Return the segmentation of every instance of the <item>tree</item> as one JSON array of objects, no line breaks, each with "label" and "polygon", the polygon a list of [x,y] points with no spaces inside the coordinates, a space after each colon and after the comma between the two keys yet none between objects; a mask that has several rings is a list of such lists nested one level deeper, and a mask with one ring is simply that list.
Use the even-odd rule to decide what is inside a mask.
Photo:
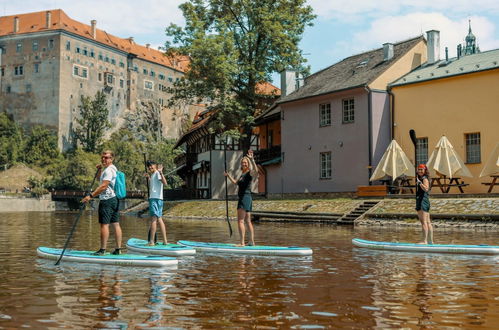
[{"label": "tree", "polygon": [[26,144],[24,148],[25,160],[28,163],[43,166],[50,164],[56,159],[60,157],[58,146],[57,135],[52,131],[42,126],[37,125],[32,129],[31,133],[27,138]]},{"label": "tree", "polygon": [[87,96],[81,96],[81,105],[79,105],[80,117],[76,119],[76,128],[73,129],[73,133],[77,141],[79,141],[85,152],[96,152],[100,147],[106,129],[111,127],[111,124],[108,119],[109,111],[107,107],[107,102],[105,94],[100,91],[96,93],[94,100]]},{"label": "tree", "polygon": [[21,156],[23,145],[23,133],[21,127],[14,121],[12,117],[8,115],[4,112],[0,112],[0,165],[12,163],[18,161]]},{"label": "tree", "polygon": [[310,26],[315,16],[305,0],[190,0],[180,6],[186,21],[186,26],[182,28],[173,24],[167,28],[167,35],[172,37],[172,41],[166,43],[167,52],[171,57],[190,56],[190,66],[184,77],[179,80],[169,90],[173,95],[169,102],[171,106],[186,100],[192,103],[211,101],[209,107],[217,112],[214,129],[218,131],[239,127],[243,133],[243,149],[247,150],[250,144],[251,126],[258,101],[265,96],[259,94],[257,87],[259,83],[270,81],[272,73],[288,68],[293,68],[305,71],[302,53],[298,46],[306,26]]}]

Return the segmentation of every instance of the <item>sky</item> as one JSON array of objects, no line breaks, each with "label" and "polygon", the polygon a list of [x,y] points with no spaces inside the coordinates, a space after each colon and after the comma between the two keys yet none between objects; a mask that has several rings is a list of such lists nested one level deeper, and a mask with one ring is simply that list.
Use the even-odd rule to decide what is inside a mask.
[{"label": "sky", "polygon": [[[464,39],[468,32],[468,21],[471,20],[471,25],[481,51],[499,48],[499,0],[420,0],[416,1],[398,0],[309,0],[308,4],[313,8],[317,16],[312,27],[307,27],[300,45],[313,73],[340,61],[346,57],[382,47],[383,43],[389,42],[394,43],[416,37],[431,29],[440,30],[441,59],[445,57],[445,47],[449,48],[449,57],[455,57],[457,45],[464,43]],[[97,27],[123,39],[132,36],[137,43],[144,45],[148,43],[157,48],[163,45],[167,38],[164,31],[171,22],[182,26],[184,21],[182,14],[178,6],[186,0],[28,0],[20,1],[0,0],[0,15],[11,15],[51,9],[63,9],[71,18],[87,24],[93,19],[97,20]],[[273,83],[279,87],[278,75],[275,73]]]}]

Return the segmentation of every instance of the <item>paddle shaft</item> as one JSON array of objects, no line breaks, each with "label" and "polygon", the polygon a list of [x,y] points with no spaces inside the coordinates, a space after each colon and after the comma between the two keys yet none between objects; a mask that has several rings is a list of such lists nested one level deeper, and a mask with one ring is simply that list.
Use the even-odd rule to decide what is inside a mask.
[{"label": "paddle shaft", "polygon": [[[81,216],[85,208],[86,204],[84,203],[83,202],[76,217],[69,234],[67,238],[61,254],[55,264],[56,266],[59,265],[60,261],[61,261],[74,232]],[[88,190],[90,192],[95,182],[97,176],[100,170],[100,168],[98,168],[93,178],[93,180]]]},{"label": "paddle shaft", "polygon": [[[233,233],[232,228],[230,222],[228,210],[228,184],[227,180],[228,180],[227,176],[225,176],[225,192],[226,212],[226,220],[228,224],[230,236],[231,238]],[[227,137],[225,142],[224,149],[224,171],[227,172],[227,162],[226,157],[227,141]]]},{"label": "paddle shaft", "polygon": [[415,174],[415,191],[416,197],[417,199],[418,185],[419,187],[417,180],[418,182],[417,166],[418,168],[417,159],[417,140],[415,130],[411,129],[409,132],[410,137],[412,142],[414,146],[414,154]]},{"label": "paddle shaft", "polygon": [[[149,182],[149,176],[146,175],[147,196],[145,200],[149,200],[150,193]],[[147,154],[143,153],[144,163],[146,173],[148,173],[148,171],[146,155]],[[151,243],[151,229],[149,226],[147,238],[149,243],[150,241]],[[157,240],[157,233],[155,233],[154,237],[154,241],[156,244]]]}]

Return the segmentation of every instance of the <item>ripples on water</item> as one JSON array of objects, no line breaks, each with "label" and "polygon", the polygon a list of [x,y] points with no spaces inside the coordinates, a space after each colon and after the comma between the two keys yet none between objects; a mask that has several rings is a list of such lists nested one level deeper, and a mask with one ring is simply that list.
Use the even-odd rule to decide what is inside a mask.
[{"label": "ripples on water", "polygon": [[[351,247],[351,238],[356,237],[378,240],[416,241],[419,237],[418,229],[356,228],[300,224],[256,224],[257,241],[271,245],[305,245],[314,248],[314,256],[295,258],[283,257],[221,256],[213,254],[202,254],[182,259],[176,267],[155,269],[64,263],[56,267],[53,261],[36,258],[37,246],[63,246],[75,214],[27,213],[3,214],[0,220],[0,256],[2,263],[0,289],[0,328],[32,327],[37,328],[154,328],[161,327],[190,329],[203,328],[282,328],[305,329],[336,328],[494,328],[499,322],[499,291],[497,287],[499,269],[497,257],[407,253],[369,250]],[[226,224],[221,221],[168,221],[170,242],[181,239],[229,242]],[[89,213],[82,217],[72,242],[72,248],[94,249],[98,247],[99,229],[96,219]],[[497,244],[497,232],[448,230],[436,232],[436,239],[448,242]],[[147,221],[126,217],[123,221],[124,237],[143,236],[147,231]]]}]

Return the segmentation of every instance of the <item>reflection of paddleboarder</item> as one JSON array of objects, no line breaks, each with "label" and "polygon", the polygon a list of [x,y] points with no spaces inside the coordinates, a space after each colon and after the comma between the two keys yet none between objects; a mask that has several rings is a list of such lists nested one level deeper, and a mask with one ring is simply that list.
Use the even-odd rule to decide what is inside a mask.
[{"label": "reflection of paddleboarder", "polygon": [[417,169],[416,184],[416,210],[418,213],[418,217],[421,223],[423,232],[423,240],[420,244],[433,244],[433,228],[432,226],[429,212],[430,208],[429,194],[430,188],[429,177],[429,173],[428,169],[425,164],[420,164]]},{"label": "reflection of paddleboarder", "polygon": [[254,230],[251,221],[252,202],[251,187],[252,180],[258,178],[258,172],[256,164],[253,157],[253,151],[249,150],[247,155],[242,158],[240,168],[242,173],[238,180],[235,180],[229,173],[225,172],[224,173],[232,183],[238,185],[238,203],[237,207],[238,227],[240,238],[240,245],[245,246],[245,235],[246,229],[245,222],[250,232],[250,241],[249,245],[255,245],[254,238]]}]

